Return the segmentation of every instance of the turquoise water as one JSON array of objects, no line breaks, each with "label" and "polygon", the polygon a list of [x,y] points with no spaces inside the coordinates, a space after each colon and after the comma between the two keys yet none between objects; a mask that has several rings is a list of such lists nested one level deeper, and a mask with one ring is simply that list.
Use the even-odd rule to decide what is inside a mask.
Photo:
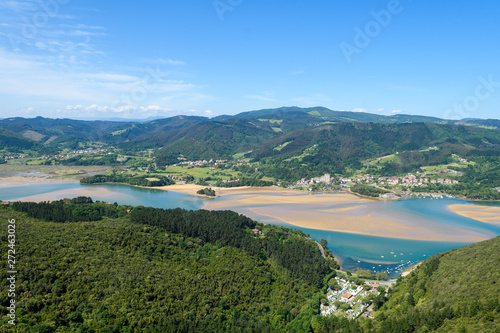
[{"label": "turquoise water", "polygon": [[[261,222],[283,225],[303,231],[318,241],[324,239],[328,241],[328,248],[341,259],[343,268],[353,270],[357,268],[369,269],[373,271],[387,271],[391,277],[397,276],[401,270],[427,258],[433,254],[460,247],[469,244],[464,242],[451,242],[419,241],[403,239],[379,237],[303,228],[288,225],[279,220],[254,214],[247,208],[256,206],[240,206],[231,208]],[[207,199],[185,194],[152,189],[137,188],[124,185],[84,185],[74,182],[66,183],[33,184],[0,188],[0,200],[13,200],[27,196],[40,195],[49,194],[53,195],[59,191],[65,191],[58,195],[65,197],[74,197],[82,195],[78,191],[91,191],[96,194],[91,195],[93,199],[121,204],[151,206],[161,208],[174,208],[179,207],[192,210],[201,209],[207,200],[214,200],[222,202],[233,199],[237,194],[214,199]],[[493,237],[500,234],[500,226],[479,222],[453,213],[446,207],[451,204],[463,204],[468,202],[457,199],[439,199],[421,198],[395,201],[375,201],[367,204],[364,209],[380,216],[402,219],[416,219],[437,225],[441,227],[452,227]],[[321,209],[336,208],[349,205],[322,204]],[[276,206],[276,214],[287,209],[286,205]]]},{"label": "turquoise water", "polygon": [[[66,191],[61,198],[71,198],[84,195],[76,193],[78,190],[92,191],[96,194],[90,194],[94,201],[116,202],[120,204],[139,206],[137,205],[149,206],[167,209],[181,207],[185,209],[192,210],[202,209],[204,203],[202,198],[182,193],[140,188],[123,185],[113,185],[109,184],[103,185],[83,185],[75,182],[69,183],[57,183],[35,184],[16,186],[5,188],[0,188],[0,200],[14,200],[28,196],[40,195],[47,194],[58,191]],[[101,194],[99,190],[103,188],[113,193]],[[71,190],[76,192],[70,195]],[[89,196],[85,193],[84,196]]]}]

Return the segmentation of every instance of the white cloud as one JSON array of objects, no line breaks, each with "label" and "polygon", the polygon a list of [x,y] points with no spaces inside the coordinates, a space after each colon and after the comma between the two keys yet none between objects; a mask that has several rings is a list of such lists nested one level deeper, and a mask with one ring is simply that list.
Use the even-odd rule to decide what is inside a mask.
[{"label": "white cloud", "polygon": [[105,28],[100,26],[91,26],[83,24],[71,24],[73,25],[67,24],[60,24],[59,26],[64,28],[75,29],[79,29],[98,30],[105,30]]},{"label": "white cloud", "polygon": [[250,99],[254,99],[263,101],[272,102],[276,102],[276,100],[272,98],[264,96],[258,95],[247,95],[246,98]]},{"label": "white cloud", "polygon": [[381,108],[377,109],[377,112],[383,112],[384,110],[384,108]]},{"label": "white cloud", "polygon": [[95,118],[118,117],[129,118],[146,117],[163,116],[168,117],[173,115],[172,113],[173,109],[156,105],[140,106],[125,105],[116,107],[104,105],[91,104],[93,105],[69,105],[62,109],[57,110],[56,113],[64,117],[81,118]]},{"label": "white cloud", "polygon": [[[141,76],[136,76],[128,74],[98,71],[81,71],[79,67],[75,68],[53,66],[47,57],[31,57],[16,53],[12,53],[0,50],[0,95],[4,103],[3,113],[8,112],[6,105],[17,110],[26,108],[23,104],[30,100],[36,99],[39,104],[51,105],[60,107],[61,103],[73,105],[90,105],[88,110],[112,112],[124,112],[124,109],[118,109],[117,105],[132,106],[129,112],[155,112],[151,105],[171,105],[173,100],[184,109],[191,103],[210,100],[212,97],[201,92],[199,87],[191,83],[180,80],[167,79],[163,74],[145,69]],[[104,109],[95,105],[112,105],[116,107]],[[77,109],[73,107],[64,109],[65,111]]]},{"label": "white cloud", "polygon": [[183,61],[170,59],[164,58],[157,58],[155,59],[147,59],[146,62],[159,65],[182,66],[187,64]]},{"label": "white cloud", "polygon": [[368,112],[368,110],[364,108],[356,108],[351,111],[356,112],[364,112],[364,113]]},{"label": "white cloud", "polygon": [[402,110],[394,110],[390,113],[394,114],[398,114],[402,112]]},{"label": "white cloud", "polygon": [[45,34],[53,37],[70,36],[74,37],[89,36],[107,36],[108,34],[104,32],[100,31],[89,31],[81,29],[75,29],[71,30],[51,30]]},{"label": "white cloud", "polygon": [[[127,64],[125,69],[114,63],[96,45],[95,40],[108,35],[105,27],[77,23],[76,16],[60,15],[64,8],[62,2],[41,26],[28,38],[24,38],[16,45],[11,45],[8,38],[2,37],[11,35],[22,36],[23,19],[31,20],[36,14],[44,12],[42,7],[47,1],[32,0],[18,1],[0,0],[0,72],[0,96],[2,103],[0,117],[19,112],[48,116],[57,110],[58,114],[68,113],[77,117],[82,117],[86,111],[92,113],[140,115],[147,113],[152,116],[179,109],[197,108],[204,111],[207,107],[204,103],[215,98],[203,92],[200,86],[179,78],[193,77],[176,71],[168,66],[185,66],[186,62],[169,58],[141,59],[139,64]],[[168,68],[171,72],[161,71],[160,67]]]},{"label": "white cloud", "polygon": [[28,1],[0,1],[0,8],[2,8],[15,11],[33,11],[39,8],[40,7],[37,7],[36,3]]},{"label": "white cloud", "polygon": [[123,74],[105,73],[83,73],[77,75],[79,78],[88,80],[97,81],[102,81],[123,82],[131,82],[136,81],[139,79],[136,77],[132,76]]}]

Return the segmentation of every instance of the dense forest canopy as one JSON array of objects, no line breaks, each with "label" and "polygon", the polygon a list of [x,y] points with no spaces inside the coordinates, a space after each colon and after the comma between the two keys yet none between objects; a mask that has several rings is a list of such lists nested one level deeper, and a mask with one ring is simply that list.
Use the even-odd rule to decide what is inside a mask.
[{"label": "dense forest canopy", "polygon": [[[214,212],[204,211],[168,210],[93,202],[90,198],[81,197],[48,203],[16,203],[9,206],[0,205],[1,228],[6,228],[9,219],[16,219],[17,281],[17,332],[188,332],[195,331],[218,332],[413,332],[438,331],[496,332],[500,326],[499,275],[498,261],[500,237],[431,257],[405,278],[400,278],[387,295],[382,294],[374,299],[375,318],[350,320],[335,316],[319,316],[319,305],[334,274],[322,257],[316,244],[300,231],[257,223],[239,214],[227,211]],[[0,311],[3,316],[0,326],[2,330],[11,330],[6,312],[8,286],[4,284],[0,302]],[[7,279],[6,261],[1,261],[1,279]],[[6,236],[2,236],[2,248],[7,249]],[[75,213],[72,219],[65,219],[70,211]]]}]

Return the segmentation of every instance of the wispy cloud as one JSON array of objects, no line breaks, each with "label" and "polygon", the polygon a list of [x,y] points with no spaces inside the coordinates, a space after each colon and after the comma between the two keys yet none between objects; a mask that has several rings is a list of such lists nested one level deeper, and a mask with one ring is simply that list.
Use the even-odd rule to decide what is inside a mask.
[{"label": "wispy cloud", "polygon": [[5,1],[0,1],[0,8],[1,8],[18,12],[29,11],[33,11],[37,9],[38,7],[36,2],[34,1],[11,1],[3,0]]},{"label": "wispy cloud", "polygon": [[58,109],[55,113],[67,117],[75,117],[81,118],[83,114],[87,118],[99,118],[114,117],[133,118],[142,117],[171,116],[174,110],[170,108],[159,106],[160,105],[136,106],[127,105],[116,107],[105,106],[94,104],[90,105],[69,105],[62,109]]},{"label": "wispy cloud", "polygon": [[390,113],[394,114],[398,114],[402,112],[402,110],[394,110]]},{"label": "wispy cloud", "polygon": [[[0,50],[0,96],[5,99],[24,101],[27,97],[47,101],[52,101],[54,106],[61,103],[73,103],[77,101],[79,105],[100,105],[100,108],[93,107],[95,112],[105,110],[112,112],[121,112],[140,113],[144,111],[153,111],[149,105],[168,105],[174,101],[178,102],[184,100],[186,104],[193,101],[202,100],[209,100],[211,96],[201,93],[199,87],[192,83],[179,80],[171,79],[158,73],[146,74],[140,76],[121,73],[92,70],[82,71],[80,67],[69,68],[54,67],[46,57],[34,57]],[[140,99],[133,99],[137,92],[145,95]],[[63,112],[76,109],[64,108],[59,111]],[[167,108],[162,107],[163,112]]]},{"label": "wispy cloud", "polygon": [[265,96],[257,95],[246,95],[245,98],[258,100],[270,102],[275,102],[277,101],[273,98]]},{"label": "wispy cloud", "polygon": [[[104,52],[97,47],[109,34],[103,26],[83,24],[74,16],[62,15],[64,4],[58,2],[52,7],[47,7],[45,2],[37,0],[16,1],[0,0],[0,75],[0,94],[4,102],[4,112],[20,111],[30,113],[42,111],[35,106],[44,105],[47,109],[56,110],[58,114],[68,113],[76,116],[80,113],[88,112],[112,114],[117,113],[130,115],[134,114],[171,112],[175,107],[169,106],[175,104],[184,106],[188,104],[213,99],[210,95],[204,94],[196,84],[178,79],[187,75],[165,71],[170,67],[186,66],[185,62],[177,59],[159,58],[143,60],[124,68],[111,63]],[[43,17],[43,21],[32,31],[28,31],[33,19]],[[25,105],[33,100],[38,101],[36,105]],[[5,110],[8,104],[11,110]]]},{"label": "wispy cloud", "polygon": [[351,111],[356,112],[363,112],[365,113],[369,111],[365,108],[356,108]]},{"label": "wispy cloud", "polygon": [[184,61],[176,60],[165,58],[157,58],[155,59],[147,59],[146,62],[152,64],[162,65],[177,66],[182,66],[187,64]]}]

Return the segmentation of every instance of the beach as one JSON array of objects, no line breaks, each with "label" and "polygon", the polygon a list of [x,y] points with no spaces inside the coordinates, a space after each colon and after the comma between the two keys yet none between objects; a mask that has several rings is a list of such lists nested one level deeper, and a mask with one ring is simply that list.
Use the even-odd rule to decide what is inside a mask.
[{"label": "beach", "polygon": [[[293,190],[276,187],[252,187],[248,186],[240,187],[232,187],[228,188],[222,187],[205,186],[193,184],[176,184],[166,186],[154,187],[154,189],[177,192],[187,194],[194,195],[198,195],[196,191],[202,190],[206,188],[210,188],[214,190],[217,196],[221,196],[235,194],[258,193],[278,193],[282,194],[291,193],[306,193],[302,191]],[[202,197],[206,197],[205,195],[201,195]],[[152,188],[150,187],[142,187],[145,188]]]},{"label": "beach", "polygon": [[500,224],[500,207],[494,207],[475,205],[462,205],[456,204],[458,205],[450,205],[447,207],[455,213],[465,217],[471,218],[484,223]]}]

